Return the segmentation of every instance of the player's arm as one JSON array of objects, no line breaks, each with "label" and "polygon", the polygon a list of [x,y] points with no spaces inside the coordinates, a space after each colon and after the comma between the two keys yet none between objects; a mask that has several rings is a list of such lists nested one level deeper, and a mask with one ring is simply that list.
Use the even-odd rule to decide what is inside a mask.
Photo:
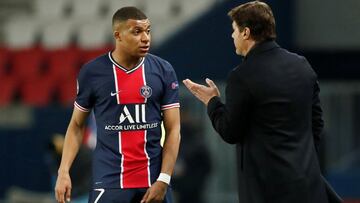
[{"label": "player's arm", "polygon": [[167,187],[168,185],[166,179],[172,175],[177,157],[180,143],[180,115],[179,108],[172,108],[163,111],[164,120],[165,136],[165,143],[164,141],[162,160],[161,173],[158,180],[150,187],[146,193],[143,198],[142,203],[146,203],[162,201],[166,193]]},{"label": "player's arm", "polygon": [[173,172],[178,153],[180,142],[180,117],[179,108],[173,108],[171,109],[166,110],[163,112],[164,116],[165,140],[163,148],[163,152],[161,172],[167,174],[171,176]]},{"label": "player's arm", "polygon": [[71,181],[69,173],[70,168],[81,145],[85,127],[85,122],[90,112],[83,112],[76,108],[75,107],[66,133],[60,166],[58,170],[58,177],[56,182],[55,191],[56,200],[61,203],[65,203],[65,199],[70,202],[71,190]]}]

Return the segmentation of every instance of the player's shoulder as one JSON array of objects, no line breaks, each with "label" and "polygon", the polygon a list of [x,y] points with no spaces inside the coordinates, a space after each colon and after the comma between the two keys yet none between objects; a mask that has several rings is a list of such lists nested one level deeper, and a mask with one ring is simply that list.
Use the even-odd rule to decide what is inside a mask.
[{"label": "player's shoulder", "polygon": [[157,65],[162,68],[168,69],[166,68],[168,68],[172,69],[172,65],[166,60],[160,57],[153,54],[148,53],[145,58],[149,63]]},{"label": "player's shoulder", "polygon": [[101,55],[93,59],[92,59],[84,64],[83,67],[84,68],[90,68],[95,67],[101,65],[103,65],[109,61],[109,57],[108,54],[110,53],[105,53]]},{"label": "player's shoulder", "polygon": [[84,73],[96,71],[100,70],[102,69],[98,67],[101,66],[105,66],[109,64],[109,58],[108,53],[105,53],[101,55],[93,59],[92,59],[81,66],[80,73]]}]

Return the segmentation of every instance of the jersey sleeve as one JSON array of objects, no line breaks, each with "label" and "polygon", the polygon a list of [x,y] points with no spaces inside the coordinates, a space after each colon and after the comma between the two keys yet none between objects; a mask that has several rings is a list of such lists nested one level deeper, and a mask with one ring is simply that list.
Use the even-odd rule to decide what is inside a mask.
[{"label": "jersey sleeve", "polygon": [[174,108],[178,108],[180,107],[179,96],[179,84],[177,79],[176,74],[172,66],[168,63],[166,63],[166,68],[164,74],[164,78],[165,86],[164,95],[161,102],[161,110],[164,110]]},{"label": "jersey sleeve", "polygon": [[91,85],[89,75],[87,72],[85,67],[83,67],[80,71],[80,72],[77,79],[77,95],[74,104],[75,108],[79,109],[81,111],[86,112],[90,112],[93,106],[92,100],[91,97]]}]

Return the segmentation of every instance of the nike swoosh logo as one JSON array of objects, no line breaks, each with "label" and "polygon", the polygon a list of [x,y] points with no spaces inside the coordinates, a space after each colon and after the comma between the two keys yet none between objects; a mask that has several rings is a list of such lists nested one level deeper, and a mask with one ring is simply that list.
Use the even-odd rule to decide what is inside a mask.
[{"label": "nike swoosh logo", "polygon": [[110,96],[114,96],[120,93],[122,91],[116,91],[118,92],[113,92],[109,93],[112,95]]}]

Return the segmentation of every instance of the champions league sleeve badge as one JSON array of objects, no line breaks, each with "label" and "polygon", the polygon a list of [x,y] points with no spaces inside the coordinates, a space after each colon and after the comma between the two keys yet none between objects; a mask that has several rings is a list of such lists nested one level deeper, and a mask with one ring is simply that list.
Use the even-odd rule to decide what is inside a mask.
[{"label": "champions league sleeve badge", "polygon": [[145,98],[147,99],[148,98],[152,95],[152,88],[149,86],[146,85],[142,86],[140,90],[140,94]]},{"label": "champions league sleeve badge", "polygon": [[178,81],[175,81],[171,83],[171,89],[175,90],[176,89],[180,88],[179,87]]}]

